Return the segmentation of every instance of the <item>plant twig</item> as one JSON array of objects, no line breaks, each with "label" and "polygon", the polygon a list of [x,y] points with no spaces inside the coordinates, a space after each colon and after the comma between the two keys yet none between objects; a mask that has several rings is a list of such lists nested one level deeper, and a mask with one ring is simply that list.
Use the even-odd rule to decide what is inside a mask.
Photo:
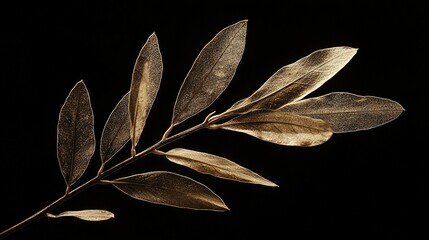
[{"label": "plant twig", "polygon": [[[103,183],[103,180],[112,174],[141,158],[152,153],[156,152],[157,149],[165,146],[169,144],[193,133],[200,130],[207,128],[214,121],[209,121],[210,113],[207,118],[201,123],[174,135],[170,137],[165,138],[144,150],[140,152],[133,157],[130,157],[122,161],[116,165],[103,172],[101,168],[97,175],[97,176],[76,188],[72,190],[67,191],[63,196],[54,201],[50,204],[40,210],[27,218],[3,231],[0,234],[0,239],[3,239],[15,232],[47,216],[52,210],[61,205],[70,199],[76,196],[85,190],[93,186],[98,184]],[[222,119],[216,119],[217,122]]]}]

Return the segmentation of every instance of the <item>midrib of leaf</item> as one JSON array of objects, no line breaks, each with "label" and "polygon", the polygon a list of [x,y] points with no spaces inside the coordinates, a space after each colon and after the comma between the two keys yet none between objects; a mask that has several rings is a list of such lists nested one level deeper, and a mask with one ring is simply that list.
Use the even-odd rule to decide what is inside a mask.
[{"label": "midrib of leaf", "polygon": [[[373,109],[369,109],[371,110],[365,110],[343,111],[334,111],[318,113],[316,112],[306,112],[303,114],[316,115],[333,115],[345,113],[350,114],[358,114],[362,112],[366,113],[377,112],[390,112],[395,113],[393,112],[398,112],[398,111],[390,109],[384,109],[381,111]],[[294,112],[301,112],[299,111],[291,111]],[[289,111],[284,111],[287,112]]]},{"label": "midrib of leaf", "polygon": [[74,116],[73,125],[73,152],[70,164],[69,177],[67,185],[69,186],[72,184],[73,176],[73,171],[75,163],[76,149],[76,144],[77,140],[76,135],[77,126],[76,121],[77,117],[80,113],[80,104],[81,94],[78,94],[77,104],[78,102],[78,104],[75,110],[74,109],[74,113],[73,118]]},{"label": "midrib of leaf", "polygon": [[328,61],[324,62],[321,64],[308,71],[301,76],[300,76],[293,81],[281,88],[275,91],[270,94],[266,95],[247,104],[236,109],[241,109],[249,105],[252,105],[265,99],[273,95],[294,84],[298,84],[310,86],[312,84],[308,84],[302,83],[297,82],[309,74],[320,68],[334,60],[338,58],[339,57],[334,57],[336,58],[333,58]]},{"label": "midrib of leaf", "polygon": [[277,124],[292,126],[300,127],[305,128],[317,130],[324,130],[322,129],[313,127],[306,125],[297,124],[291,123],[287,123],[275,121],[260,121],[256,122],[250,122],[232,123],[228,123],[218,125],[221,127],[221,128],[225,126],[241,125],[245,125],[262,124],[273,124],[273,126],[277,128],[276,125]]},{"label": "midrib of leaf", "polygon": [[[114,143],[115,138],[114,138],[110,140],[108,145],[107,152],[108,153],[110,152],[112,145],[113,141]],[[116,129],[118,130],[115,131],[115,135],[113,136],[115,136],[119,135],[117,134],[124,125],[125,124],[124,121],[121,121],[120,127]]]},{"label": "midrib of leaf", "polygon": [[[206,74],[204,75],[203,79],[204,83],[208,77],[213,71],[214,68],[216,67],[220,60],[224,55],[224,54],[236,37],[237,35],[241,30],[244,26],[244,25],[238,29],[229,42],[228,41],[227,47],[225,47],[221,53],[220,57],[219,57],[210,69],[210,71]],[[185,109],[189,106],[190,102],[189,100],[185,105]]]}]

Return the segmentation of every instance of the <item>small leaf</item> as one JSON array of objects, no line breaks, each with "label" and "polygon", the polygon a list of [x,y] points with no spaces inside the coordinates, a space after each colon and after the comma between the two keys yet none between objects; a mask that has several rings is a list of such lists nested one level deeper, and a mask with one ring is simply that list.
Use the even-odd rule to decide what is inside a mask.
[{"label": "small leaf", "polygon": [[363,130],[374,128],[389,122],[397,118],[404,110],[402,106],[398,103],[388,99],[370,96],[361,96],[349,93],[341,92],[335,92],[318,97],[306,99],[289,104],[288,104],[281,108],[282,111],[293,113],[323,120],[329,123],[335,133],[339,133]]},{"label": "small leaf", "polygon": [[132,79],[130,90],[129,104],[130,126],[130,133],[132,144],[132,148],[133,156],[135,153],[135,149],[145,125],[149,113],[159,89],[161,80],[163,67],[161,54],[159,49],[158,42],[156,35],[152,34],[147,41],[141,50],[135,64]]},{"label": "small leaf", "polygon": [[221,124],[213,125],[209,128],[217,129],[218,128],[244,133],[266,141],[282,145],[293,146],[313,146],[321,144],[327,141],[332,135],[332,130],[328,124],[325,121],[279,111],[261,110],[241,115]]},{"label": "small leaf", "polygon": [[200,210],[204,210],[223,211],[228,209],[222,199],[205,186],[187,177],[174,173],[162,171],[154,171],[130,176],[114,180],[112,184],[120,190],[130,196],[139,200],[176,207]]},{"label": "small leaf", "polygon": [[47,216],[51,218],[70,217],[74,217],[87,221],[103,221],[108,220],[114,218],[114,214],[108,211],[104,210],[81,210],[79,211],[68,211],[55,215],[48,213]]},{"label": "small leaf", "polygon": [[84,173],[95,150],[94,118],[91,106],[89,94],[83,81],[79,81],[70,92],[65,102],[60,111],[57,129],[57,154],[62,174],[68,187],[77,181]]},{"label": "small leaf", "polygon": [[227,159],[207,153],[201,152],[185,149],[180,148],[176,148],[169,151],[165,154],[166,158],[175,163],[188,167],[201,173],[208,174],[220,178],[241,182],[248,183],[265,185],[266,186],[277,187],[278,185],[239,165]]},{"label": "small leaf", "polygon": [[288,103],[300,100],[318,88],[333,76],[347,64],[356,53],[357,49],[349,47],[335,47],[318,50],[303,58],[295,62],[280,69],[275,73],[256,91],[249,97],[238,102],[231,107],[228,111],[230,113],[244,113],[255,110],[270,109],[274,110]]},{"label": "small leaf", "polygon": [[100,154],[102,162],[105,163],[111,159],[130,139],[130,123],[128,110],[129,102],[129,93],[127,93],[118,103],[114,109],[111,113],[104,127],[101,138],[100,149]]},{"label": "small leaf", "polygon": [[232,79],[243,54],[245,46],[245,41],[247,25],[247,21],[245,20],[229,26],[220,31],[201,51],[193,64],[184,81],[177,96],[174,108],[172,120],[172,126],[182,122],[205,109],[212,104],[227,87]]}]

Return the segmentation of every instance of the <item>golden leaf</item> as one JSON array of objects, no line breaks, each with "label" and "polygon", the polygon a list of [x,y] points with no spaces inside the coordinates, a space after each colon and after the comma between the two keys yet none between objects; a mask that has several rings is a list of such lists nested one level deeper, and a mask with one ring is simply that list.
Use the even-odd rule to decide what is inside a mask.
[{"label": "golden leaf", "polygon": [[202,210],[224,211],[228,209],[222,199],[204,185],[190,178],[174,173],[163,171],[156,171],[139,174],[117,179],[111,182],[114,186],[131,197],[141,200],[153,203],[167,205],[175,207]]},{"label": "golden leaf", "polygon": [[210,106],[228,86],[234,75],[237,67],[241,59],[245,46],[245,41],[247,25],[247,21],[244,20],[227,27],[220,31],[201,51],[193,64],[184,81],[177,96],[174,108],[172,120],[172,126],[182,122]]},{"label": "golden leaf", "polygon": [[161,54],[159,49],[158,42],[156,35],[152,34],[147,41],[141,50],[135,64],[131,82],[129,102],[130,128],[130,135],[132,143],[132,154],[135,155],[135,149],[145,125],[148,115],[158,92],[161,80],[163,67]]},{"label": "golden leaf", "polygon": [[389,122],[397,118],[404,110],[402,106],[398,103],[389,99],[371,96],[361,96],[349,93],[341,92],[335,92],[318,97],[305,99],[284,106],[280,109],[286,112],[293,113],[323,120],[329,123],[335,133],[339,133],[363,130],[374,128]]},{"label": "golden leaf", "polygon": [[316,51],[301,59],[280,69],[269,78],[260,88],[247,98],[237,102],[227,111],[228,114],[235,113],[245,113],[250,111],[266,109],[276,109],[288,103],[300,100],[313,91],[318,88],[333,76],[347,64],[358,50],[350,47],[333,47]]},{"label": "golden leaf", "polygon": [[227,159],[214,155],[202,152],[179,148],[175,148],[165,153],[166,158],[175,163],[188,167],[201,173],[208,174],[220,178],[241,182],[248,183],[265,185],[266,186],[277,187],[278,185],[239,165]]},{"label": "golden leaf", "polygon": [[279,111],[259,110],[238,116],[224,123],[218,124],[213,124],[208,128],[215,129],[219,128],[244,133],[266,141],[282,145],[293,146],[313,146],[321,144],[327,141],[332,135],[332,130],[326,122],[322,120]]},{"label": "golden leaf", "polygon": [[90,210],[70,211],[63,212],[57,215],[55,215],[48,213],[47,216],[51,218],[70,217],[74,217],[87,221],[103,221],[108,220],[114,218],[114,214],[110,212],[105,210],[92,209]]},{"label": "golden leaf", "polygon": [[57,154],[62,174],[68,187],[77,181],[84,173],[95,150],[94,118],[88,91],[83,81],[79,81],[70,92],[60,111],[57,129]]},{"label": "golden leaf", "polygon": [[123,96],[123,97],[117,104],[107,120],[102,133],[100,145],[100,154],[102,162],[105,163],[111,159],[130,139],[130,124],[128,108],[129,104],[129,92]]}]

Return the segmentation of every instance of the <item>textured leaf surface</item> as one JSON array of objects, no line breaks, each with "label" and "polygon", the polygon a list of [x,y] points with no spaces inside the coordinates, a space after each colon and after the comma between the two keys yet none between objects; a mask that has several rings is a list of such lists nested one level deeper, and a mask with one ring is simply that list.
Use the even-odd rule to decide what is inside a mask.
[{"label": "textured leaf surface", "polygon": [[243,54],[245,46],[245,41],[247,25],[247,21],[241,21],[227,27],[218,33],[201,51],[192,66],[185,79],[177,96],[173,112],[172,125],[178,124],[182,122],[203,110],[212,104],[227,87],[232,79]]},{"label": "textured leaf surface", "polygon": [[167,159],[175,163],[188,167],[201,173],[208,174],[220,178],[236,181],[247,183],[259,184],[269,186],[277,186],[276,184],[241,166],[225,158],[210,154],[181,148],[177,148],[169,151],[166,154]]},{"label": "textured leaf surface", "polygon": [[224,211],[228,209],[222,199],[205,186],[187,177],[174,173],[162,171],[158,171],[154,172],[149,172],[126,177],[114,180],[112,184],[120,190],[130,196],[137,199],[149,202],[183,208],[202,210]]},{"label": "textured leaf surface", "polygon": [[397,118],[404,110],[402,106],[396,102],[385,98],[370,96],[361,96],[349,93],[341,92],[335,92],[318,97],[306,99],[289,104],[281,108],[282,111],[308,116],[314,118],[321,119],[329,123],[335,133],[347,132],[371,129],[389,122]]},{"label": "textured leaf surface", "polygon": [[350,47],[335,47],[318,50],[303,58],[295,62],[280,69],[275,73],[256,91],[249,97],[238,102],[227,111],[237,113],[244,113],[249,111],[265,109],[276,109],[288,103],[300,100],[318,88],[333,76],[347,64],[358,50]]},{"label": "textured leaf surface", "polygon": [[69,186],[76,182],[84,173],[95,150],[94,118],[91,106],[89,94],[83,81],[79,81],[70,92],[65,102],[60,111],[57,129],[57,154],[62,174],[66,182],[67,186]]},{"label": "textured leaf surface", "polygon": [[101,210],[96,209],[92,210],[88,210],[72,211],[68,211],[61,213],[57,215],[49,214],[46,215],[51,218],[70,217],[74,217],[87,221],[103,221],[108,220],[114,218],[114,214],[108,211],[104,210]]},{"label": "textured leaf surface", "polygon": [[158,92],[161,80],[163,67],[161,54],[159,49],[158,42],[156,35],[152,34],[144,45],[135,63],[130,90],[129,104],[130,126],[130,135],[132,143],[132,149],[134,154],[134,149],[138,142],[145,125],[148,115]]},{"label": "textured leaf surface", "polygon": [[212,128],[219,128],[244,133],[266,141],[282,145],[295,146],[313,146],[321,144],[327,141],[332,135],[332,130],[328,124],[325,121],[304,116],[301,116],[280,111],[275,111],[264,110],[247,113],[234,118],[224,123],[216,125],[212,125]]},{"label": "textured leaf surface", "polygon": [[130,123],[128,110],[129,102],[129,93],[127,93],[118,103],[114,109],[111,113],[104,127],[101,138],[100,149],[100,154],[102,162],[106,162],[110,160],[130,139]]}]

